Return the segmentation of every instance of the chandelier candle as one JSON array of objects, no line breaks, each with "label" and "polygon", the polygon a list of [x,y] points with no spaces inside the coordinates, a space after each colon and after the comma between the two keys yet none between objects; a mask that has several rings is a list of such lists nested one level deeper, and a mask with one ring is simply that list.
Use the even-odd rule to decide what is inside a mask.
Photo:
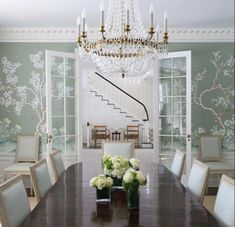
[{"label": "chandelier candle", "polygon": [[80,37],[81,31],[81,24],[80,17],[77,17],[77,37]]},{"label": "chandelier candle", "polygon": [[101,26],[104,26],[104,5],[103,0],[102,0],[100,5],[101,19]]},{"label": "chandelier candle", "polygon": [[154,8],[152,3],[150,6],[149,12],[150,10],[150,27],[153,27],[154,13]]},{"label": "chandelier candle", "polygon": [[168,14],[166,10],[164,13],[164,33],[167,33],[167,29],[168,31],[167,26]]},{"label": "chandelier candle", "polygon": [[85,20],[86,16],[86,12],[85,9],[83,9],[82,14],[82,32],[85,33],[85,27],[86,23]]}]

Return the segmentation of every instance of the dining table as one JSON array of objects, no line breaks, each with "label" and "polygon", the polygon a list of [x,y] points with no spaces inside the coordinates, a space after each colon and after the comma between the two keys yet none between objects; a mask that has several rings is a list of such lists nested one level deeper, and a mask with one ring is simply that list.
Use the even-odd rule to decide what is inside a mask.
[{"label": "dining table", "polygon": [[111,190],[111,201],[108,203],[96,203],[96,189],[90,186],[89,182],[92,177],[102,174],[102,167],[101,162],[84,162],[75,164],[67,168],[65,171],[38,204],[24,220],[20,226],[23,227],[88,227],[92,226],[133,227],[183,227],[185,226],[210,227],[222,226],[219,222],[198,200],[190,191],[185,188],[177,178],[164,166],[160,164],[152,163],[140,167],[140,169],[145,175],[147,179],[147,184],[139,188],[140,194],[139,209],[128,209],[126,191],[119,188]]}]

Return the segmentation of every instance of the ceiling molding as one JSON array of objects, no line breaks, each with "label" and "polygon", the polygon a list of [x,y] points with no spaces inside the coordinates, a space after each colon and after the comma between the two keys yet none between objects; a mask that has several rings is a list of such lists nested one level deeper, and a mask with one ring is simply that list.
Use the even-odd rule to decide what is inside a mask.
[{"label": "ceiling molding", "polygon": [[[0,28],[0,42],[74,42],[76,39],[76,29],[72,28],[66,28],[61,28]],[[174,29],[169,29],[170,42],[234,42],[234,28],[201,28],[197,29],[193,28],[194,29],[184,28],[176,28]],[[90,39],[96,39],[98,35],[97,30],[99,29],[90,29],[89,33],[88,35]]]}]

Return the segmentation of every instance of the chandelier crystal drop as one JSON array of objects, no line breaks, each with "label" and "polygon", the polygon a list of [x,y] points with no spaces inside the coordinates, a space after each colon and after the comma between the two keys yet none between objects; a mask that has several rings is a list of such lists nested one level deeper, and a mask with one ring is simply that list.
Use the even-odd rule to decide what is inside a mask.
[{"label": "chandelier crystal drop", "polygon": [[150,65],[157,55],[167,53],[168,40],[167,23],[167,13],[164,14],[164,34],[161,43],[159,40],[160,27],[158,26],[154,29],[154,11],[152,3],[149,10],[150,16],[150,25],[148,31],[146,31],[143,25],[138,5],[136,0],[110,0],[109,6],[106,19],[106,23],[104,23],[104,19],[105,13],[103,1],[101,2],[100,9],[100,23],[99,36],[98,40],[93,41],[89,41],[87,35],[86,14],[84,9],[82,13],[82,18],[78,17],[77,23],[78,29],[78,37],[77,42],[80,49],[80,53],[82,54],[88,55],[90,59],[94,62],[100,72],[106,75],[121,73],[122,77],[141,75],[149,70]]}]

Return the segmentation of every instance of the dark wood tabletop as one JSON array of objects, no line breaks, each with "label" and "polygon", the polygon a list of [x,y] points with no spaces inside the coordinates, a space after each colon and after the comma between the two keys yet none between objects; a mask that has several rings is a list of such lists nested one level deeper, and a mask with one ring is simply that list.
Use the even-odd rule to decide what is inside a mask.
[{"label": "dark wood tabletop", "polygon": [[96,205],[96,190],[88,185],[90,178],[102,172],[101,164],[97,163],[79,163],[68,168],[46,195],[30,214],[29,214],[21,225],[23,227],[68,227],[85,226],[83,227],[96,226],[131,227],[171,227],[196,226],[200,227],[207,226],[213,226],[211,227],[221,226],[217,221],[201,204],[197,199],[192,196],[169,170],[163,166],[152,163],[140,169],[146,174],[148,180],[148,184],[140,188],[140,206],[139,211],[133,210],[128,212],[126,198],[126,193],[123,191],[116,191],[112,192],[112,201],[109,205],[104,204]]}]

